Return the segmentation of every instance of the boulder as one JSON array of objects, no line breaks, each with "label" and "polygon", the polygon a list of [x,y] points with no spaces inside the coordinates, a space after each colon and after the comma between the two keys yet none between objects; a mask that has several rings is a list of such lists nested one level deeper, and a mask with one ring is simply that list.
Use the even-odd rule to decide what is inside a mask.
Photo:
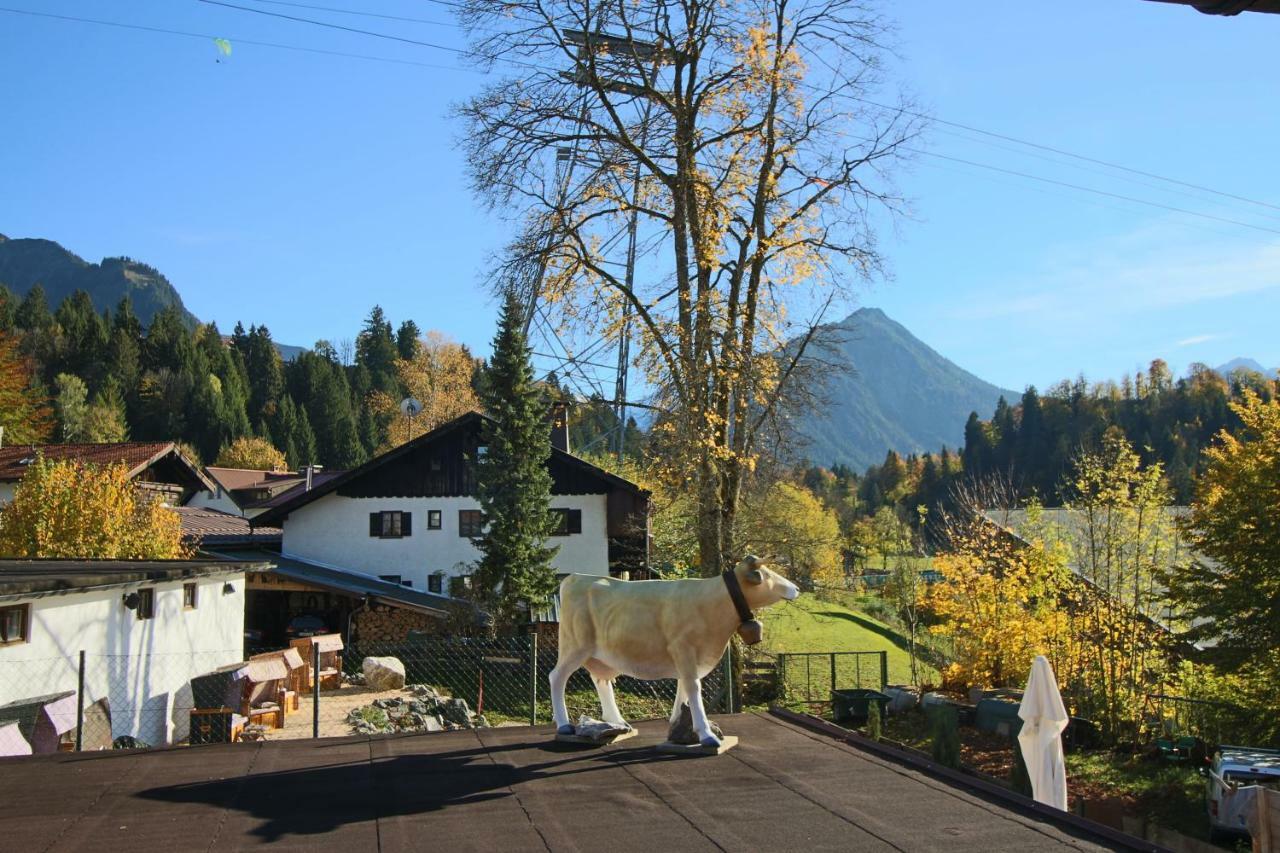
[{"label": "boulder", "polygon": [[403,688],[405,684],[405,668],[403,663],[395,657],[365,657],[362,663],[362,672],[366,685],[371,689],[380,691]]},{"label": "boulder", "polygon": [[[673,744],[688,745],[696,745],[700,743],[700,739],[693,726],[691,711],[687,702],[682,705],[680,716],[676,722],[669,727],[668,742]],[[709,722],[711,730],[717,738],[723,740],[723,733],[714,721]]]}]

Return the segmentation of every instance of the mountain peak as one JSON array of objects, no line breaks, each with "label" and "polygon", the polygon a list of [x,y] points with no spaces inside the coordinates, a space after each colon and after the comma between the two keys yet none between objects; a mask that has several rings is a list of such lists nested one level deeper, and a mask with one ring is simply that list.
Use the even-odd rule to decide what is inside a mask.
[{"label": "mountain peak", "polygon": [[878,308],[864,307],[826,328],[832,333],[818,344],[817,357],[829,363],[820,381],[821,404],[799,418],[798,430],[808,444],[797,454],[823,466],[841,463],[858,469],[881,462],[889,449],[904,454],[938,451],[944,445],[957,449],[963,442],[964,425],[971,411],[990,412],[1002,395],[1016,401],[1018,394],[980,380],[935,351]]},{"label": "mountain peak", "polygon": [[1237,357],[1215,368],[1216,372],[1225,377],[1229,376],[1232,372],[1238,369],[1245,369],[1259,373],[1271,379],[1280,378],[1280,369],[1275,368],[1269,369],[1264,367],[1261,363],[1254,359],[1245,357]]}]

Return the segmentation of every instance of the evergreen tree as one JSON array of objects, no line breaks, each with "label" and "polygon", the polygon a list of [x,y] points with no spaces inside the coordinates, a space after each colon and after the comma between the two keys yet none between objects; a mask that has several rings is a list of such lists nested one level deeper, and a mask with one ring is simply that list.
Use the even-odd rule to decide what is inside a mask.
[{"label": "evergreen tree", "polygon": [[109,378],[91,401],[85,422],[85,442],[105,443],[121,442],[129,440],[129,434],[125,404],[115,381]]},{"label": "evergreen tree", "polygon": [[493,422],[487,422],[482,433],[486,451],[474,461],[477,495],[486,523],[484,535],[475,542],[483,555],[474,571],[475,592],[491,608],[498,624],[510,627],[518,620],[521,606],[542,607],[555,589],[556,580],[551,561],[557,549],[545,544],[555,525],[549,507],[552,483],[547,464],[551,454],[546,401],[534,380],[529,348],[521,324],[521,306],[513,293],[508,293],[494,344],[483,403]]},{"label": "evergreen tree", "polygon": [[369,390],[380,391],[399,399],[399,387],[395,363],[399,354],[391,325],[380,306],[375,305],[366,319],[364,325],[356,340],[356,364],[368,370],[370,385]]},{"label": "evergreen tree", "polygon": [[15,317],[15,324],[18,328],[29,331],[34,331],[47,328],[53,324],[53,318],[49,309],[45,292],[42,284],[36,283],[30,290],[18,306]]},{"label": "evergreen tree", "polygon": [[417,353],[419,339],[422,335],[421,331],[413,320],[405,320],[397,330],[396,341],[396,347],[400,358],[407,361],[412,361]]}]

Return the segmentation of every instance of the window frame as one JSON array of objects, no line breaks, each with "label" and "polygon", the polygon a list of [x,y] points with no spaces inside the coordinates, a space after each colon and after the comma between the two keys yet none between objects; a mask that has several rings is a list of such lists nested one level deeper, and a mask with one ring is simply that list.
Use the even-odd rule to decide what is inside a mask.
[{"label": "window frame", "polygon": [[138,621],[145,621],[155,619],[155,587],[147,587],[138,589],[139,601],[135,614]]},{"label": "window frame", "polygon": [[395,539],[409,538],[412,534],[412,512],[403,510],[383,510],[370,512],[370,538]]},{"label": "window frame", "polygon": [[556,537],[564,537],[582,534],[582,510],[579,508],[557,507],[550,510],[558,519],[556,525],[549,535]]},{"label": "window frame", "polygon": [[442,530],[442,510],[434,509],[436,510],[427,510],[427,530]]},{"label": "window frame", "polygon": [[458,521],[459,537],[473,539],[483,536],[484,524],[483,511],[478,509],[458,509]]},{"label": "window frame", "polygon": [[[0,647],[24,644],[30,642],[31,614],[29,602],[15,605],[0,607]],[[21,612],[20,621],[19,636],[15,638],[8,637],[4,632],[4,624],[11,612]]]},{"label": "window frame", "polygon": [[439,595],[443,595],[444,585],[444,574],[436,572],[428,575],[427,582],[427,591],[432,594]]},{"label": "window frame", "polygon": [[184,611],[190,611],[197,610],[199,605],[199,592],[198,583],[194,582],[185,582],[182,589],[183,595],[183,607]]}]

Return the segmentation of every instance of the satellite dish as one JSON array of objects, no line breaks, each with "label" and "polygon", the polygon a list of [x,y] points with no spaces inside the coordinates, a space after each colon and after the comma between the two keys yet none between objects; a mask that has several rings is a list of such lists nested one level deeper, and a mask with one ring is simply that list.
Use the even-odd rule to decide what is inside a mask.
[{"label": "satellite dish", "polygon": [[409,397],[401,401],[400,405],[400,409],[404,415],[411,418],[420,414],[423,408],[422,403],[415,398]]}]

